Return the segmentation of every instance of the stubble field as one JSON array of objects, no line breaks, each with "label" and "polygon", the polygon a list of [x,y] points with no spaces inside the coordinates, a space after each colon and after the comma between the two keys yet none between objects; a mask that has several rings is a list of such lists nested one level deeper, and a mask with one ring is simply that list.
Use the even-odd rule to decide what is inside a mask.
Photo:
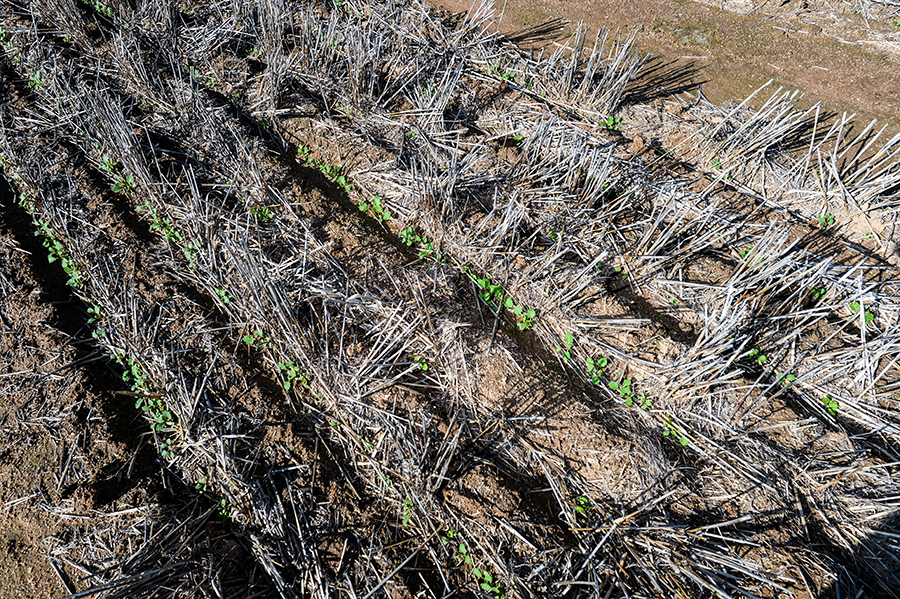
[{"label": "stubble field", "polygon": [[7,181],[0,192],[0,566],[0,597],[631,597],[894,597],[899,589],[900,300],[896,225],[900,202],[900,138],[818,107],[799,108],[796,94],[765,87],[745,103],[718,107],[688,89],[682,71],[638,54],[627,35],[581,31],[541,54],[515,44],[545,40],[553,26],[500,35],[488,3],[454,16],[417,3],[205,2],[190,3],[43,0],[2,6],[0,165]]}]

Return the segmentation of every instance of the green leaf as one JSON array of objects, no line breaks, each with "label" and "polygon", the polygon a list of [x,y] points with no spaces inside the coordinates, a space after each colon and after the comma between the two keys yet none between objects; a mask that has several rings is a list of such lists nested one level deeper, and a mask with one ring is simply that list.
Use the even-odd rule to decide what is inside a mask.
[{"label": "green leaf", "polygon": [[849,304],[850,309],[854,312],[858,312],[860,308],[860,306],[859,302],[854,301]]},{"label": "green leaf", "polygon": [[480,578],[482,577],[482,572],[476,567],[474,567],[472,572],[475,577]]},{"label": "green leaf", "polygon": [[566,333],[564,339],[564,341],[567,346],[571,346],[574,342],[574,338],[572,334],[570,333]]},{"label": "green leaf", "polygon": [[615,381],[610,381],[608,385],[610,389],[615,390],[619,389],[619,383]]},{"label": "green leaf", "polygon": [[285,391],[289,391],[291,386],[291,382],[290,380],[286,380],[284,383],[284,387]]},{"label": "green leaf", "polygon": [[530,309],[525,312],[525,317],[530,320],[535,318],[536,314],[536,313],[534,309]]},{"label": "green leaf", "polygon": [[518,316],[522,316],[523,312],[523,310],[521,306],[517,305],[513,308],[514,313]]},{"label": "green leaf", "polygon": [[249,345],[253,345],[255,338],[252,336],[248,334],[243,336],[242,340]]},{"label": "green leaf", "polygon": [[625,405],[629,407],[633,406],[633,402],[632,398],[629,397],[625,399]]},{"label": "green leaf", "polygon": [[464,543],[460,543],[458,549],[459,553],[463,555],[467,555],[467,549],[465,544]]},{"label": "green leaf", "polygon": [[503,304],[505,308],[510,309],[514,308],[515,304],[511,297],[507,296],[504,300]]},{"label": "green leaf", "polygon": [[689,439],[683,436],[679,438],[681,445],[686,446],[690,445],[689,444]]},{"label": "green leaf", "polygon": [[489,572],[485,571],[484,574],[484,580],[488,583],[493,583],[493,577]]}]

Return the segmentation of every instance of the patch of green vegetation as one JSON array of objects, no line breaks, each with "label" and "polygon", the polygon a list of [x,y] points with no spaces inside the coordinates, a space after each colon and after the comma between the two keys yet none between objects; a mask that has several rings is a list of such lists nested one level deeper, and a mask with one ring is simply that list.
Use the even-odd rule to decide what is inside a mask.
[{"label": "patch of green vegetation", "polygon": [[41,71],[37,71],[30,76],[29,75],[28,82],[28,87],[35,89],[41,86],[44,82],[41,75]]},{"label": "patch of green vegetation", "polygon": [[822,402],[826,411],[831,415],[834,416],[836,415],[839,408],[839,403],[827,396],[822,398]]},{"label": "patch of green vegetation", "polygon": [[274,218],[274,214],[268,206],[254,206],[250,208],[250,212],[256,216],[261,222],[266,223],[271,222]]},{"label": "patch of green vegetation", "polygon": [[672,417],[666,413],[666,419],[663,436],[670,437],[678,441],[683,446],[688,446],[690,442],[686,435],[684,435],[677,425],[673,421]]},{"label": "patch of green vegetation", "polygon": [[823,287],[821,288],[817,288],[812,290],[811,295],[813,300],[816,301],[820,300],[826,293],[826,289]]},{"label": "patch of green vegetation", "polygon": [[344,193],[348,193],[354,183],[346,176],[342,172],[342,167],[330,165],[320,160],[309,161],[309,166],[316,168],[321,172],[329,179],[338,185]]},{"label": "patch of green vegetation", "polygon": [[220,300],[223,305],[227,305],[232,300],[232,296],[223,289],[216,288],[215,291]]},{"label": "patch of green vegetation", "polygon": [[[100,307],[96,305],[92,305],[86,309],[89,316],[87,323],[90,324],[97,322],[102,322],[107,318],[103,315]],[[98,326],[96,330],[92,334],[92,338],[99,339],[105,337],[107,333],[105,329]]]},{"label": "patch of green vegetation", "polygon": [[756,362],[758,366],[763,366],[767,361],[767,356],[761,353],[760,349],[756,345],[744,356],[751,359]]},{"label": "patch of green vegetation", "polygon": [[359,200],[358,206],[359,210],[365,212],[371,210],[377,220],[382,223],[391,219],[392,215],[389,209],[386,208],[381,197],[376,195],[375,195],[369,203],[364,200]]},{"label": "patch of green vegetation", "polygon": [[216,507],[216,515],[223,523],[227,521],[231,516],[232,512],[225,499],[221,499]]},{"label": "patch of green vegetation", "polygon": [[605,369],[609,362],[607,358],[597,358],[599,359],[586,358],[586,364],[588,373],[591,378],[591,383],[595,385],[599,385]]},{"label": "patch of green vegetation", "polygon": [[479,588],[483,591],[491,594],[497,599],[505,599],[505,594],[499,584],[488,570],[475,566],[473,559],[469,553],[466,543],[459,543],[457,547],[458,554],[455,558],[460,565],[464,564],[472,566],[472,574],[479,582]]},{"label": "patch of green vegetation", "polygon": [[413,361],[418,364],[418,369],[424,372],[429,370],[429,365],[424,357],[417,356],[413,357]]},{"label": "patch of green vegetation", "polygon": [[557,352],[561,353],[563,359],[567,361],[571,360],[571,350],[574,343],[574,336],[570,333],[566,333],[564,337],[563,343],[564,347],[557,345],[556,348]]},{"label": "patch of green vegetation", "polygon": [[631,407],[636,402],[640,408],[646,410],[650,408],[652,404],[651,400],[647,399],[644,394],[636,396],[632,386],[632,381],[629,379],[624,379],[618,382],[616,381],[610,381],[608,384],[609,388],[618,393],[620,398],[623,399],[626,406]]},{"label": "patch of green vegetation", "polygon": [[[864,312],[864,319],[866,324],[873,322],[875,318],[875,314],[867,309]],[[849,303],[849,308],[854,314],[858,314],[860,310],[860,303],[856,301]]]},{"label": "patch of green vegetation", "polygon": [[256,345],[262,347],[267,346],[271,344],[271,338],[267,336],[261,328],[257,328],[250,333],[244,335],[242,339],[247,345],[251,346]]},{"label": "patch of green vegetation", "polygon": [[59,260],[62,267],[68,276],[67,285],[74,287],[80,286],[82,282],[82,273],[77,266],[73,258],[68,254],[62,241],[51,228],[47,222],[41,219],[37,219],[36,224],[39,230],[35,232],[35,236],[43,236],[43,245],[48,251],[48,262],[52,263]]},{"label": "patch of green vegetation", "polygon": [[617,117],[609,116],[606,120],[602,120],[599,124],[603,127],[610,131],[618,131],[621,121],[621,117]]},{"label": "patch of green vegetation", "polygon": [[576,512],[581,515],[586,515],[588,511],[592,509],[592,506],[589,500],[586,496],[581,496],[576,499],[574,508]]},{"label": "patch of green vegetation", "polygon": [[102,3],[98,0],[82,0],[83,4],[92,7],[99,13],[109,18],[113,18],[115,14],[112,8]]},{"label": "patch of green vegetation", "polygon": [[830,226],[834,225],[835,221],[834,215],[830,212],[826,212],[825,214],[817,217],[818,225],[820,229],[824,229]]},{"label": "patch of green vegetation", "polygon": [[446,258],[436,251],[432,242],[425,235],[420,235],[411,227],[407,227],[401,231],[401,239],[405,245],[411,247],[417,243],[422,244],[424,248],[419,250],[419,259],[433,258],[440,262],[446,262]]},{"label": "patch of green vegetation", "polygon": [[401,518],[401,524],[404,528],[407,527],[411,518],[414,507],[412,500],[406,498],[403,502],[403,512]]},{"label": "patch of green vegetation", "polygon": [[300,373],[298,368],[293,361],[281,361],[277,364],[285,376],[285,380],[283,384],[285,391],[289,391],[294,383],[297,379],[305,388],[308,384],[308,379]]},{"label": "patch of green vegetation", "polygon": [[789,386],[792,383],[796,380],[796,376],[793,374],[789,374],[777,373],[777,379],[780,384],[785,387]]},{"label": "patch of green vegetation", "polygon": [[[720,162],[719,158],[714,158],[713,163],[712,161],[712,166],[718,170],[722,171],[724,167],[722,163]],[[725,180],[731,180],[730,171],[725,171],[724,176]]]}]

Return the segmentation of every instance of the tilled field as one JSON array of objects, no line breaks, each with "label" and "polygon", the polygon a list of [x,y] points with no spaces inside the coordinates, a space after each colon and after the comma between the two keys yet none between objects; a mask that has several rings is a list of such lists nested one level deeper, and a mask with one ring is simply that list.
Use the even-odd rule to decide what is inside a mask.
[{"label": "tilled field", "polygon": [[513,44],[547,34],[540,28],[501,38],[487,3],[461,15],[440,14],[418,4],[260,2],[90,2],[39,0],[23,6],[4,3],[0,160],[10,186],[3,203],[2,406],[6,539],[3,568],[32,567],[35,574],[7,581],[3,592],[108,597],[737,597],[899,596],[900,316],[895,225],[900,203],[900,140],[815,108],[798,110],[795,95],[778,91],[756,109],[711,106],[700,96],[674,96],[680,75],[633,53],[626,37],[577,34],[553,55],[524,54]]}]

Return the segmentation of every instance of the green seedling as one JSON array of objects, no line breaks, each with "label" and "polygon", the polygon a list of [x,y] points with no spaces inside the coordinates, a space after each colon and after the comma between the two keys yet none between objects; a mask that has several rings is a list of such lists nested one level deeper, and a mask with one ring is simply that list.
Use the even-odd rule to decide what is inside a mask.
[{"label": "green seedling", "polygon": [[533,325],[533,321],[536,316],[536,313],[534,309],[525,310],[522,306],[515,304],[515,303],[511,296],[506,296],[503,301],[502,305],[506,308],[512,310],[518,320],[517,327],[520,331],[524,331]]},{"label": "green seedling", "polygon": [[118,163],[114,160],[110,158],[108,154],[104,154],[101,161],[100,169],[108,174],[112,174]]},{"label": "green seedling", "polygon": [[548,230],[548,237],[553,240],[556,240],[562,235],[553,230]]},{"label": "green seedling", "polygon": [[195,485],[195,489],[198,490],[206,492],[207,488],[207,479],[204,477],[199,480]]},{"label": "green seedling", "polygon": [[370,442],[358,434],[357,433],[356,437],[359,442],[363,445],[364,452],[368,454],[372,453],[374,449],[374,445]]},{"label": "green seedling", "polygon": [[481,581],[479,587],[484,591],[492,594],[498,599],[505,599],[505,594],[497,583],[495,583],[494,578],[488,571],[473,567],[472,574]]},{"label": "green seedling", "polygon": [[391,219],[392,215],[389,209],[384,206],[382,198],[379,196],[374,196],[369,204],[364,200],[360,200],[358,204],[359,210],[365,212],[369,210],[373,212],[376,219],[380,222],[385,222]]},{"label": "green seedling", "polygon": [[592,507],[589,500],[586,496],[581,496],[576,499],[574,509],[578,514],[585,515]]},{"label": "green seedling", "polygon": [[318,169],[328,178],[338,185],[344,193],[349,191],[353,184],[351,180],[342,173],[342,167],[327,164],[322,161],[311,161],[310,165]]},{"label": "green seedling", "polygon": [[250,208],[250,212],[255,215],[258,219],[264,223],[270,222],[274,219],[274,215],[268,206],[254,206]]},{"label": "green seedling", "polygon": [[815,289],[811,292],[812,298],[815,302],[819,300],[825,295],[826,291],[827,290],[823,287],[824,288],[819,288]]},{"label": "green seedling", "polygon": [[285,373],[286,379],[283,384],[285,391],[289,391],[294,383],[295,380],[299,381],[304,387],[308,387],[308,379],[300,373],[298,368],[293,361],[280,361],[278,364],[281,371]]},{"label": "green seedling", "polygon": [[832,416],[836,415],[839,408],[839,403],[826,395],[822,400],[825,410]]},{"label": "green seedling", "polygon": [[310,152],[310,149],[302,144],[298,144],[297,149],[297,158],[304,161]]},{"label": "green seedling", "polygon": [[586,362],[588,373],[591,377],[591,383],[595,385],[599,385],[604,372],[603,368],[606,368],[609,362],[607,358],[597,358],[599,359],[586,358]]},{"label": "green seedling", "polygon": [[648,410],[653,403],[643,394],[636,396],[631,386],[633,382],[629,379],[625,379],[620,382],[612,381],[609,382],[609,388],[618,393],[620,398],[623,399],[626,406],[631,407],[637,401],[638,405],[641,409]]},{"label": "green seedling", "polygon": [[[87,308],[88,315],[90,315],[87,322],[89,324],[105,320],[105,316],[102,315],[101,310],[98,306],[91,306]],[[99,339],[106,336],[106,330],[99,326],[92,334],[92,338]]]},{"label": "green seedling", "polygon": [[[865,310],[864,317],[865,323],[868,324],[875,320],[875,314],[869,310]],[[859,313],[860,309],[860,303],[855,301],[849,304],[851,311],[855,314]]]},{"label": "green seedling", "polygon": [[411,517],[414,506],[412,500],[408,499],[404,499],[404,505],[403,512],[401,520],[401,524],[403,527],[407,527]]},{"label": "green seedling", "polygon": [[414,357],[413,359],[418,365],[419,370],[424,372],[429,370],[429,365],[424,357]]},{"label": "green seedling", "polygon": [[430,242],[426,236],[420,235],[411,227],[407,227],[401,231],[401,239],[406,246],[412,246],[417,243],[423,244],[424,248],[419,250],[418,255],[419,259],[433,258],[440,262],[445,263],[447,262],[446,258],[441,253],[436,251],[432,242]]},{"label": "green seedling", "polygon": [[468,553],[468,548],[464,543],[460,543],[457,548],[459,555],[456,556],[457,562],[461,564],[464,563],[470,566],[473,562],[472,557]]},{"label": "green seedling", "polygon": [[673,298],[668,299],[673,308],[675,309],[679,308],[680,304],[679,300],[673,297]]},{"label": "green seedling", "polygon": [[115,182],[111,187],[112,191],[116,193],[123,193],[132,194],[136,188],[134,178],[131,174],[124,177],[118,175]]},{"label": "green seedling", "polygon": [[28,77],[28,86],[33,89],[40,87],[44,82],[41,75],[40,71],[36,71],[35,73]]},{"label": "green seedling", "polygon": [[571,359],[571,350],[574,343],[574,336],[570,333],[566,333],[564,337],[564,347],[556,346],[556,350],[562,354],[563,359],[567,361]]},{"label": "green seedling", "polygon": [[265,347],[271,343],[271,338],[265,334],[261,328],[257,328],[252,333],[246,334],[241,339],[249,346],[257,345],[261,347]]},{"label": "green seedling", "polygon": [[621,121],[621,117],[615,117],[609,116],[605,121],[601,121],[600,125],[611,131],[618,130]]},{"label": "green seedling", "polygon": [[160,444],[160,453],[162,457],[168,461],[172,461],[176,455],[172,446],[174,442],[172,438],[168,438]]},{"label": "green seedling", "polygon": [[231,301],[232,297],[223,289],[215,288],[215,292],[223,305],[227,305]]},{"label": "green seedling", "polygon": [[833,213],[826,213],[823,215],[817,217],[817,221],[820,229],[824,229],[835,224],[835,219]]},{"label": "green seedling", "polygon": [[[69,255],[62,242],[55,234],[47,222],[39,219],[35,222],[38,226],[38,231],[35,232],[35,236],[44,236],[42,244],[48,251],[48,263],[52,263],[59,260],[63,270],[70,276],[66,284],[72,287],[77,287],[81,285],[82,281],[82,273],[74,261]],[[19,194],[23,205],[27,207],[31,199],[25,198],[24,194]]]},{"label": "green seedling", "polygon": [[623,272],[623,267],[615,267],[614,270],[616,273],[620,274],[623,280],[625,280],[628,278],[629,274],[628,272]]},{"label": "green seedling", "polygon": [[787,374],[777,373],[778,381],[782,386],[786,387],[790,385],[797,377],[793,374]]},{"label": "green seedling", "polygon": [[512,140],[516,142],[517,145],[521,145],[521,143],[524,138],[525,137],[521,134],[517,134],[512,136]]},{"label": "green seedling", "polygon": [[752,359],[756,362],[758,366],[763,366],[767,361],[766,355],[762,354],[758,347],[753,347],[745,356]]},{"label": "green seedling", "polygon": [[677,425],[673,421],[672,417],[667,413],[665,427],[663,432],[663,436],[670,437],[677,440],[683,446],[688,446],[690,442],[688,438],[682,433]]},{"label": "green seedling", "polygon": [[[720,162],[719,158],[714,158],[713,163],[712,161],[712,166],[718,170],[723,171],[724,165]],[[731,180],[730,170],[724,173],[724,178],[727,180]]]},{"label": "green seedling", "polygon": [[223,523],[226,522],[231,515],[231,510],[224,498],[216,505],[216,513],[218,517]]}]

